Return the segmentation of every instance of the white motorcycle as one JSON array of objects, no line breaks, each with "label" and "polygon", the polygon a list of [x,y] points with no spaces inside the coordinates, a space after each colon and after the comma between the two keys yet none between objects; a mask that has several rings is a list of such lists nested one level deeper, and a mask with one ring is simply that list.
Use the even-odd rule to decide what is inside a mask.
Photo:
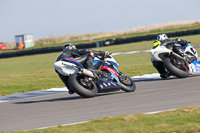
[{"label": "white motorcycle", "polygon": [[162,61],[164,65],[168,72],[175,76],[179,77],[180,78],[184,78],[188,76],[190,74],[197,73],[195,72],[200,72],[200,67],[199,58],[196,50],[189,44],[187,44],[184,48],[184,52],[187,56],[187,58],[185,58],[172,51],[172,47],[171,45],[163,46],[158,46],[151,50],[150,55],[151,53],[151,59],[157,61]]},{"label": "white motorcycle", "polygon": [[60,60],[60,55],[54,64],[54,67],[59,76],[70,92],[74,92],[78,94],[83,97],[88,98],[96,96],[98,92],[99,93],[109,92],[122,90],[126,92],[131,92],[135,91],[136,87],[136,86],[133,80],[129,77],[118,70],[119,65],[111,55],[108,56],[100,59],[95,57],[94,63],[95,65],[95,69],[97,73],[96,77],[92,71],[88,70],[83,67],[84,62],[87,57],[88,56],[83,56],[80,58],[73,58],[71,57]]}]

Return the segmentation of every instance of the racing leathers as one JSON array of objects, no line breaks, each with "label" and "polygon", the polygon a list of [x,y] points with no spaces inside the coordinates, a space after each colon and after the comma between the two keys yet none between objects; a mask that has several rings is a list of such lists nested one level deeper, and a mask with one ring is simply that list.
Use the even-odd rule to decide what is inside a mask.
[{"label": "racing leathers", "polygon": [[99,56],[103,57],[107,54],[109,54],[108,51],[96,51],[89,49],[73,49],[71,50],[67,50],[62,53],[60,58],[61,60],[65,60],[67,58],[71,57],[75,58],[79,63],[79,60],[82,65],[83,63],[84,68],[91,70],[94,69],[94,57],[98,57]]}]

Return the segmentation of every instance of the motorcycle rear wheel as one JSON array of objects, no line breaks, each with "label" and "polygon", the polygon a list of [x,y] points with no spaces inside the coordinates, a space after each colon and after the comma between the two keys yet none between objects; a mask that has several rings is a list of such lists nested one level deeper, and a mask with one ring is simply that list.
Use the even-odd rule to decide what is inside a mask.
[{"label": "motorcycle rear wheel", "polygon": [[121,72],[120,71],[120,75],[123,75],[125,77],[123,78],[119,78],[119,79],[121,83],[121,89],[126,92],[134,92],[136,88],[136,86],[134,82],[130,77],[126,75]]},{"label": "motorcycle rear wheel", "polygon": [[91,88],[87,88],[87,87],[81,84],[81,80],[85,77],[83,75],[79,74],[72,74],[74,75],[70,75],[68,81],[70,88],[74,90],[77,94],[85,98],[91,98],[97,95],[98,89],[96,85],[92,80],[91,84]]},{"label": "motorcycle rear wheel", "polygon": [[187,67],[185,67],[185,70],[182,70],[173,65],[171,61],[170,60],[172,59],[167,58],[165,59],[164,60],[164,65],[167,70],[173,75],[174,75],[179,78],[185,78],[189,75],[189,71]]}]

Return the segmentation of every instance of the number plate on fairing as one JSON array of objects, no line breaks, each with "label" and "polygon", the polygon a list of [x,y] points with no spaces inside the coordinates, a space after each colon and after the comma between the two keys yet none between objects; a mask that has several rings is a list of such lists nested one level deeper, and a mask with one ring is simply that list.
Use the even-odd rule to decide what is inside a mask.
[{"label": "number plate on fairing", "polygon": [[98,93],[105,92],[116,91],[120,90],[121,86],[121,85],[116,82],[112,81],[108,81],[101,79],[100,78],[97,82],[98,88]]}]

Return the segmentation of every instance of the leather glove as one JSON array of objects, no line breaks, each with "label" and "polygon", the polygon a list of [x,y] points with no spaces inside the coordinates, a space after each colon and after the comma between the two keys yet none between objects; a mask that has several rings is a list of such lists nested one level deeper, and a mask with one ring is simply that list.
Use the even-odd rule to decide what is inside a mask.
[{"label": "leather glove", "polygon": [[186,45],[188,42],[187,41],[182,39],[178,39],[178,42],[182,45]]},{"label": "leather glove", "polygon": [[105,56],[109,55],[109,52],[107,51],[98,51],[100,52],[100,56],[106,57]]},{"label": "leather glove", "polygon": [[108,56],[109,54],[109,52],[107,51],[105,51],[105,55],[103,56]]}]

